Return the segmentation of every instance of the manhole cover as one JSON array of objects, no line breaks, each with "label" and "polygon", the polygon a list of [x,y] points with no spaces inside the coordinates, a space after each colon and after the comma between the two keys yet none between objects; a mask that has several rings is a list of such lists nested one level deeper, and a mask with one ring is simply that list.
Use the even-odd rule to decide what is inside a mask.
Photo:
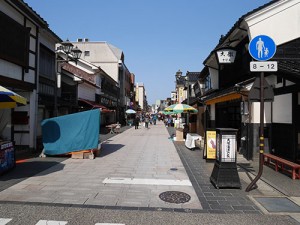
[{"label": "manhole cover", "polygon": [[187,194],[182,192],[174,191],[168,191],[160,194],[159,197],[160,199],[166,202],[178,204],[187,202],[191,199],[190,195]]}]

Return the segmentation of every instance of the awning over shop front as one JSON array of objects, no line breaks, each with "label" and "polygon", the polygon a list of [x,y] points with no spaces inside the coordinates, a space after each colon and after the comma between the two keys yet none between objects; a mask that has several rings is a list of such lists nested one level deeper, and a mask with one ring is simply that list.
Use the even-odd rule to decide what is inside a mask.
[{"label": "awning over shop front", "polygon": [[249,92],[253,85],[253,82],[255,78],[251,78],[251,79],[238,83],[231,87],[227,89],[222,90],[217,92],[214,92],[208,95],[203,98],[202,99],[205,105],[209,105],[224,102],[234,100],[241,98],[247,98]]},{"label": "awning over shop front", "polygon": [[88,107],[90,109],[97,109],[97,108],[101,109],[101,112],[110,112],[113,110],[110,110],[104,106],[92,101],[83,99],[78,99],[78,104],[80,105],[84,105]]},{"label": "awning over shop front", "polygon": [[224,102],[237,99],[241,98],[242,95],[238,93],[230,93],[226,94],[214,97],[214,98],[209,99],[203,102],[207,105],[215,104],[217,103]]}]

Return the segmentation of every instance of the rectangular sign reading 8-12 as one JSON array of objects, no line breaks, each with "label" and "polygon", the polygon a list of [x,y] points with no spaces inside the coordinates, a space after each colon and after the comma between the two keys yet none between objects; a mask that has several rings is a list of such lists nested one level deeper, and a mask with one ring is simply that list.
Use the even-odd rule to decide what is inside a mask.
[{"label": "rectangular sign reading 8-12", "polygon": [[257,61],[254,61],[250,62],[250,71],[253,72],[276,72],[278,70],[277,61],[269,61],[261,62]]}]

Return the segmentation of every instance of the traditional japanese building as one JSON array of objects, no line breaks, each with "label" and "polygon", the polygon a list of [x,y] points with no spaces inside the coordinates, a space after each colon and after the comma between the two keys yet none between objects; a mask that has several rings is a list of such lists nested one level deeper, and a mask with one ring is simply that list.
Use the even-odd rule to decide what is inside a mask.
[{"label": "traditional japanese building", "polygon": [[[260,102],[249,99],[249,95],[255,86],[255,79],[260,76],[260,72],[250,72],[250,62],[254,60],[249,53],[249,42],[255,37],[262,34],[271,37],[277,46],[277,50],[272,60],[278,61],[278,71],[265,72],[264,76],[268,86],[274,94],[274,99],[265,99],[264,108],[264,125],[265,151],[296,162],[300,162],[300,32],[298,22],[300,18],[300,2],[296,0],[274,0],[240,17],[227,34],[221,37],[219,42],[204,61],[205,68],[201,71],[198,96],[204,104],[205,110],[203,114],[205,118],[205,128],[235,128],[239,130],[238,134],[239,150],[247,159],[254,159],[259,153]],[[236,58],[233,64],[219,64],[215,52],[224,47],[236,50]]]}]

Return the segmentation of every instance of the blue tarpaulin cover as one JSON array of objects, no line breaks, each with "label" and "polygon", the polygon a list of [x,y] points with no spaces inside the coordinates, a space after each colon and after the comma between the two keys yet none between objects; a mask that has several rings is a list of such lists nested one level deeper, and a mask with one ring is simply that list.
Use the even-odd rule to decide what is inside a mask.
[{"label": "blue tarpaulin cover", "polygon": [[58,155],[81,150],[93,149],[98,147],[99,134],[100,116],[100,109],[91,110],[52,118],[46,119],[41,122],[42,128],[44,151],[44,153],[50,155]]}]

